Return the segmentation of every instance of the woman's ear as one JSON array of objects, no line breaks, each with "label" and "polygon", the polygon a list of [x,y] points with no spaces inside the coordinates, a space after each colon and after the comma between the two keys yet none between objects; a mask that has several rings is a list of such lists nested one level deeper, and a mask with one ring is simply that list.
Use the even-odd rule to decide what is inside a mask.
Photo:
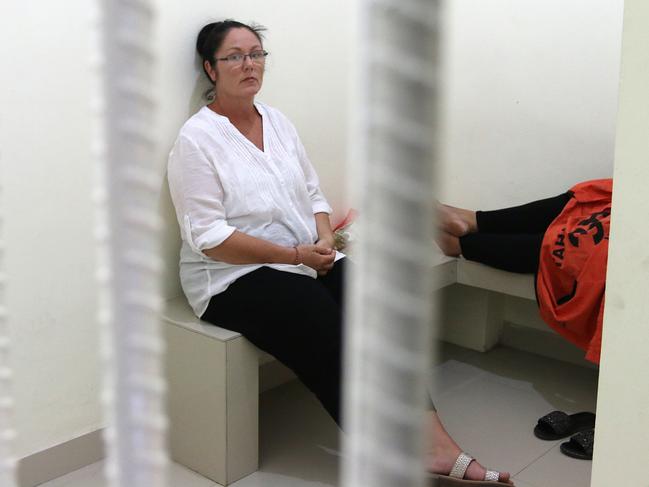
[{"label": "woman's ear", "polygon": [[216,83],[217,74],[216,71],[212,65],[209,61],[204,61],[204,67],[209,76],[213,83]]}]

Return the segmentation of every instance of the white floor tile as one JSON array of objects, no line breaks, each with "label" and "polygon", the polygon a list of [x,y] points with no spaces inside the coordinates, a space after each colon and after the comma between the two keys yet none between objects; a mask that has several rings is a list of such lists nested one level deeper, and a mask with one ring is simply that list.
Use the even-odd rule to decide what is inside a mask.
[{"label": "white floor tile", "polygon": [[103,466],[104,462],[97,462],[41,485],[41,487],[105,487],[107,484],[103,474]]},{"label": "white floor tile", "polygon": [[572,412],[586,410],[595,411],[597,389],[598,373],[596,369],[587,368],[504,347],[499,347],[485,354],[474,352],[462,356],[460,360],[465,363],[479,367],[492,375],[492,379],[508,385],[526,390],[532,390],[557,409]]},{"label": "white floor tile", "polygon": [[[565,457],[558,450],[559,442],[544,442],[535,438],[531,431],[539,417],[554,409],[562,409],[567,411],[594,410],[598,371],[582,368],[530,354],[503,348],[484,354],[444,344],[438,354],[433,372],[436,384],[434,399],[446,427],[459,444],[486,466],[511,471],[518,487],[588,487],[591,463]],[[339,430],[311,393],[295,381],[267,392],[261,396],[260,427],[260,471],[235,483],[232,487],[336,487],[338,483],[340,446]],[[101,462],[47,483],[42,487],[106,487]],[[219,487],[214,483],[177,464],[171,464],[170,487]]]},{"label": "white floor tile", "polygon": [[558,443],[541,442],[532,435],[532,428],[538,417],[546,413],[551,406],[535,393],[511,387],[487,378],[482,378],[439,398],[436,402],[440,418],[453,438],[483,465],[498,470],[504,470],[514,474],[522,470]]},{"label": "white floor tile", "polygon": [[453,359],[458,360],[462,360],[464,357],[473,355],[477,352],[452,344],[438,341],[434,343],[433,350],[433,361],[432,365],[438,365]]},{"label": "white floor tile", "polygon": [[339,446],[339,429],[311,393],[298,382],[293,382],[267,392],[261,396],[260,433],[260,471],[234,484],[234,487],[278,486],[336,486],[338,481]]},{"label": "white floor tile", "polygon": [[[95,463],[64,476],[41,485],[40,487],[106,487],[108,483],[103,473],[104,461]],[[169,467],[169,487],[219,487],[217,484],[182,466],[172,462]]]},{"label": "white floor tile", "polygon": [[[586,410],[595,411],[597,384],[597,371],[506,348],[499,348],[488,353],[464,352],[455,360],[452,353],[446,355],[447,361],[435,368],[442,377],[437,383],[443,387],[436,401],[442,420],[453,437],[482,463],[492,467],[508,470],[513,474],[517,485],[537,487],[589,487],[591,462],[581,462],[562,456],[557,446],[563,441],[545,442],[533,436],[532,430],[538,418],[555,408],[571,412]],[[462,383],[454,389],[446,383],[456,377]],[[480,375],[471,368],[476,368],[484,373]],[[469,380],[472,373],[476,380]]]},{"label": "white floor tile", "polygon": [[168,475],[169,475],[169,487],[218,487],[218,484],[181,465],[175,463],[171,463]]},{"label": "white floor tile", "polygon": [[451,359],[435,367],[432,374],[431,395],[434,401],[436,401],[443,396],[452,392],[480,379],[485,376],[485,371],[475,366]]},{"label": "white floor tile", "polygon": [[556,486],[567,487],[588,487],[590,484],[592,461],[573,459],[562,454],[558,445],[517,475],[516,478],[539,487],[552,487]]},{"label": "white floor tile", "polygon": [[[515,485],[515,487],[540,487],[520,480],[516,478],[511,479],[514,481]],[[555,486],[558,487],[560,486]]]}]

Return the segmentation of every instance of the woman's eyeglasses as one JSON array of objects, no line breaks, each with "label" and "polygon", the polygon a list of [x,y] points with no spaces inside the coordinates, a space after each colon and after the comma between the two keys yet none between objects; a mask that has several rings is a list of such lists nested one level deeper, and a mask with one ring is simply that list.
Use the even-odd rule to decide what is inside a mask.
[{"label": "woman's eyeglasses", "polygon": [[222,58],[216,58],[216,61],[222,61],[227,63],[230,65],[235,66],[243,63],[246,57],[249,57],[252,62],[257,64],[261,64],[265,63],[265,58],[269,53],[264,50],[258,50],[245,54],[239,53],[231,54]]}]

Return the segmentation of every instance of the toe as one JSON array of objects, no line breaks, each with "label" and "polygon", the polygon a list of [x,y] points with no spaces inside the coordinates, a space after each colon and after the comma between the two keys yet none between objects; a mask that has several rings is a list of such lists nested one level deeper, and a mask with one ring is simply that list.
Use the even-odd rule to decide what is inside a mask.
[{"label": "toe", "polygon": [[[484,480],[487,469],[475,460],[470,465],[467,471],[465,478],[472,480]],[[498,472],[499,476],[498,481],[504,483],[511,483],[510,478],[511,477],[509,472]]]}]

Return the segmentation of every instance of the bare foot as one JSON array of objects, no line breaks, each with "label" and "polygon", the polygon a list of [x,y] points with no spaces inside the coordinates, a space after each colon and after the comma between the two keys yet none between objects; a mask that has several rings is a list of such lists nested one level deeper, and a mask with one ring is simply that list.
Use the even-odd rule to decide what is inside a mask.
[{"label": "bare foot", "polygon": [[455,257],[461,256],[461,248],[458,237],[447,232],[443,231],[439,231],[436,236],[435,240],[437,244],[445,255]]},{"label": "bare foot", "polygon": [[[450,444],[447,448],[437,448],[428,454],[427,461],[427,467],[430,472],[442,475],[448,475],[451,471],[457,458],[462,451],[456,444],[453,448]],[[486,469],[474,459],[469,465],[465,474],[464,479],[469,480],[485,480]],[[507,472],[499,472],[499,482],[511,484],[510,479],[511,475]]]},{"label": "bare foot", "polygon": [[464,236],[468,233],[472,233],[478,231],[475,211],[445,205],[438,203],[437,208],[438,225],[442,231],[449,233],[458,237]]}]

